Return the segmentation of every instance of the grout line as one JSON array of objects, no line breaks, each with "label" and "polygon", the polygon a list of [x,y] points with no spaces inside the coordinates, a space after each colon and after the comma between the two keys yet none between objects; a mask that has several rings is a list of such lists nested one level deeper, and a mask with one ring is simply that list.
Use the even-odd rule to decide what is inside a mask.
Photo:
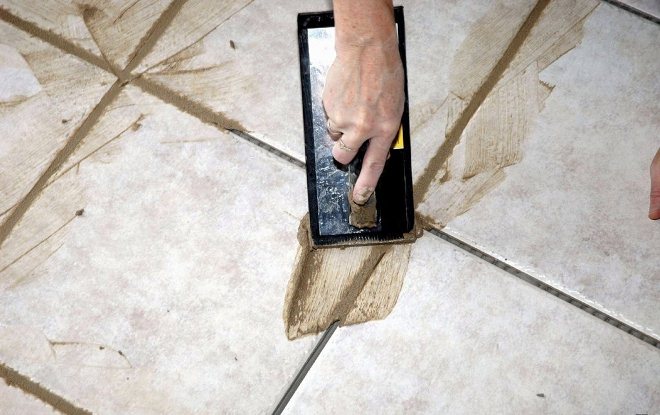
[{"label": "grout line", "polygon": [[102,58],[92,53],[61,36],[57,34],[39,27],[35,24],[19,17],[11,13],[0,5],[0,19],[22,31],[32,35],[66,53],[79,58],[108,72],[114,74],[113,70],[107,62]]},{"label": "grout line", "polygon": [[8,386],[17,388],[23,392],[32,396],[51,406],[58,411],[68,415],[91,415],[91,412],[77,406],[58,395],[57,395],[26,376],[0,362],[0,378],[4,378]]},{"label": "grout line", "polygon": [[220,129],[229,131],[233,130],[242,131],[246,130],[239,122],[209,108],[199,102],[168,88],[157,82],[151,80],[142,76],[138,76],[131,81],[132,84],[137,86],[145,92],[163,101],[176,107],[180,110],[196,118],[205,123],[211,124]]},{"label": "grout line", "polygon": [[469,100],[467,105],[446,135],[445,139],[434,155],[428,162],[424,170],[413,185],[416,198],[415,208],[424,199],[430,188],[436,174],[442,165],[450,158],[462,135],[475,114],[498,83],[537,23],[550,0],[538,0],[511,40],[499,59],[489,72],[486,78]]},{"label": "grout line", "polygon": [[255,0],[250,0],[238,9],[228,16],[221,22],[205,33],[200,36],[198,40],[184,47],[179,51],[170,56],[168,56],[146,68],[140,72],[143,74],[148,72],[152,69],[157,67],[180,52],[195,45],[198,42],[204,39],[211,33],[217,29],[228,21],[236,15],[240,13],[247,7],[251,5]]},{"label": "grout line", "polygon": [[274,155],[300,168],[305,169],[305,162],[259,139],[243,131],[230,129],[229,131],[236,135]]},{"label": "grout line", "polygon": [[158,40],[169,26],[183,6],[184,6],[187,0],[174,0],[160,15],[156,21],[151,27],[147,33],[140,41],[136,47],[130,60],[120,74],[122,78],[126,78],[131,77],[132,70],[137,67],[142,60],[153,48]]},{"label": "grout line", "polygon": [[636,8],[617,0],[600,0],[605,3],[606,3],[642,18],[656,24],[660,24],[660,18]]},{"label": "grout line", "polygon": [[430,229],[428,232],[477,257],[497,267],[519,279],[538,288],[583,311],[593,316],[634,337],[647,343],[656,348],[660,349],[660,340],[640,330],[635,328],[612,316],[591,306],[584,302],[568,294],[515,267],[445,232],[435,229]]},{"label": "grout line", "polygon": [[273,415],[279,415],[281,414],[303,380],[328,342],[340,323],[339,321],[335,321],[327,328],[315,346],[310,355],[296,375],[293,381],[289,386],[273,412]]},{"label": "grout line", "polygon": [[0,224],[0,248],[11,232],[41,192],[50,179],[62,166],[68,159],[82,140],[96,123],[103,113],[104,109],[116,98],[121,90],[120,80],[117,80],[106,92],[94,108],[57,153],[54,158],[46,169],[39,177],[27,194],[20,200],[16,206],[9,214],[5,221]]}]

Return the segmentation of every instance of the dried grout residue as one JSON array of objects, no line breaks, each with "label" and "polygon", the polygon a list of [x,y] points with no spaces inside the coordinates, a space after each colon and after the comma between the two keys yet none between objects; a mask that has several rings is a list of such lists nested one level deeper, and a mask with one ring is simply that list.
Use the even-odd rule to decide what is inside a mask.
[{"label": "dried grout residue", "polygon": [[[418,199],[418,211],[430,226],[441,227],[468,210],[505,179],[505,168],[521,161],[523,157],[523,143],[554,87],[540,79],[540,72],[578,44],[582,37],[583,22],[599,3],[595,0],[556,0],[543,5],[543,9],[533,22],[525,21],[525,16],[533,16],[532,6],[538,7],[541,2],[523,2],[509,7],[497,1],[486,15],[479,19],[455,55],[451,75],[450,95],[444,105],[447,116],[445,143],[424,143],[419,139],[420,145],[429,147],[419,153],[437,154],[418,167],[424,172],[415,183]],[[492,90],[480,97],[484,83],[493,82]],[[503,64],[499,78],[489,79],[496,67]],[[473,112],[466,121],[465,114],[470,106]],[[530,29],[524,30],[525,24],[531,24]],[[511,46],[516,43],[516,48],[512,53]]]},{"label": "dried grout residue", "polygon": [[[82,210],[91,200],[86,190],[87,184],[86,179],[91,168],[96,165],[112,163],[121,153],[125,143],[133,138],[146,119],[142,111],[154,105],[161,105],[157,99],[150,97],[145,103],[145,98],[141,96],[137,88],[129,86],[124,88],[114,101],[104,107],[98,121],[80,141],[74,150],[45,181],[40,191],[33,199],[21,219],[15,225],[2,244],[2,255],[0,255],[0,293],[34,282],[39,276],[41,271],[50,258],[62,253],[60,249],[68,240],[70,231],[85,222],[87,213]],[[0,224],[5,224],[11,212],[4,216],[0,216]]]},{"label": "dried grout residue", "polygon": [[210,2],[203,0],[188,0],[183,5],[161,36],[157,46],[142,60],[137,68],[137,72],[142,73],[166,60],[181,51],[195,44],[219,27],[224,24],[246,7],[251,4],[254,0],[227,0],[220,2]]},{"label": "dried grout residue", "polygon": [[295,339],[308,334],[314,334],[324,330],[335,321],[340,320],[342,325],[350,325],[385,318],[395,306],[407,268],[412,244],[313,249],[309,241],[309,217],[305,215],[300,224],[298,238],[300,243],[293,272],[287,290],[284,308],[284,318],[286,334],[289,339]]},{"label": "dried grout residue", "polygon": [[167,2],[154,0],[142,1],[136,1],[129,4],[117,5],[113,9],[107,7],[107,2],[89,3],[79,6],[83,19],[102,55],[115,74],[122,78],[128,78],[132,71],[150,51],[181,8],[185,4],[185,0],[174,0]]}]

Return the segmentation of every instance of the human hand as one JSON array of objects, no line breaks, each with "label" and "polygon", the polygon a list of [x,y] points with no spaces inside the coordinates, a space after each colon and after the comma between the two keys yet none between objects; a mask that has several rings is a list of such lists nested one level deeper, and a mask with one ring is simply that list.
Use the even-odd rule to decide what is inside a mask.
[{"label": "human hand", "polygon": [[398,44],[391,6],[379,10],[380,3],[371,8],[370,21],[373,25],[368,28],[368,33],[359,33],[348,21],[356,15],[345,10],[335,1],[335,16],[337,24],[336,49],[336,58],[328,72],[323,97],[323,102],[328,120],[328,129],[335,142],[332,152],[333,156],[339,163],[346,164],[352,161],[363,142],[370,140],[363,160],[361,172],[354,186],[353,199],[358,204],[366,203],[376,186],[385,164],[392,143],[399,129],[404,106],[404,72],[398,49]]},{"label": "human hand", "polygon": [[659,148],[656,154],[652,161],[650,169],[651,183],[650,198],[649,213],[648,215],[649,219],[655,220],[660,219],[660,150]]}]

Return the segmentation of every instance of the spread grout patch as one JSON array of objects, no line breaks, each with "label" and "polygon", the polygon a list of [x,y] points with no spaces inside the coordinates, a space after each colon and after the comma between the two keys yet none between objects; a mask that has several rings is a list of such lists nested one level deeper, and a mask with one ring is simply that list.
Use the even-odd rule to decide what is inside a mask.
[{"label": "spread grout patch", "polygon": [[[522,145],[554,87],[541,80],[539,73],[577,45],[581,39],[583,23],[599,3],[595,0],[557,0],[552,2],[539,1],[529,13],[527,20],[517,25],[525,5],[507,7],[497,2],[474,26],[455,54],[451,75],[450,95],[443,105],[447,115],[445,139],[439,146],[431,140],[419,143],[424,147],[419,153],[423,156],[414,162],[422,173],[416,176],[415,185],[418,212],[431,226],[442,227],[456,217],[468,211],[506,178],[505,169],[523,159]],[[515,36],[508,27],[520,27]],[[423,129],[422,133],[434,134]]]},{"label": "spread grout patch", "polygon": [[336,321],[340,321],[341,325],[357,324],[372,320],[385,318],[395,306],[406,272],[412,244],[384,245],[318,249],[311,248],[309,237],[309,218],[307,214],[301,221],[298,234],[299,246],[294,269],[288,285],[284,307],[284,319],[287,337],[293,339],[323,331]]}]

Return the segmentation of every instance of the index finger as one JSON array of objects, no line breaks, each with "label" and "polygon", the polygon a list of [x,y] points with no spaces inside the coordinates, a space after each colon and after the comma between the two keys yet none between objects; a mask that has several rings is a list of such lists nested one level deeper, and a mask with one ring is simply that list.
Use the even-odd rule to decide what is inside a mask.
[{"label": "index finger", "polygon": [[353,200],[358,204],[365,204],[374,191],[385,166],[391,143],[391,139],[380,137],[373,137],[370,141],[363,160],[360,174],[355,184],[353,192]]}]

